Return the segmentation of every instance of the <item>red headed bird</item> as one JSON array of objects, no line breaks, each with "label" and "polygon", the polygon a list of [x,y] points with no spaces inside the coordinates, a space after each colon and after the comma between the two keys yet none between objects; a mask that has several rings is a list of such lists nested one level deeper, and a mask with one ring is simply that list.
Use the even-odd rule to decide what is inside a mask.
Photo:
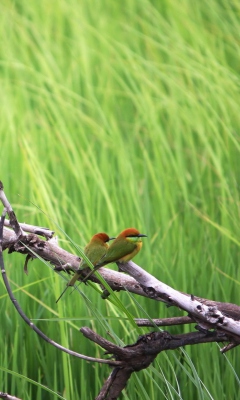
[{"label": "red headed bird", "polygon": [[147,237],[147,235],[140,233],[137,229],[133,228],[128,228],[123,231],[114,239],[112,243],[109,247],[105,255],[101,258],[99,262],[95,264],[95,268],[82,280],[85,281],[100,267],[113,262],[126,262],[130,260],[141,250],[142,246],[142,237]]},{"label": "red headed bird", "polygon": [[[96,233],[92,238],[90,242],[86,245],[84,249],[84,253],[94,266],[104,257],[108,250],[109,246],[108,244],[109,240],[115,239],[116,238],[111,238],[105,233]],[[74,275],[71,279],[67,284],[67,286],[60,296],[56,302],[58,302],[69,286],[73,286],[77,280],[80,276],[82,270],[87,268],[89,266],[83,258],[81,261],[78,269]],[[98,265],[100,266],[94,268],[94,270],[98,269],[102,265]]]}]

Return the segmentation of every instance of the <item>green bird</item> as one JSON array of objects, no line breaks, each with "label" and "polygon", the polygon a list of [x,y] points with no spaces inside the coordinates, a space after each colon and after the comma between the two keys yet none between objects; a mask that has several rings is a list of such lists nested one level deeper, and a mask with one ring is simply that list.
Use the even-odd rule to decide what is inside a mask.
[{"label": "green bird", "polygon": [[[104,257],[108,250],[109,246],[108,244],[109,240],[115,239],[116,238],[111,238],[105,233],[96,233],[92,238],[89,243],[85,246],[84,251],[84,253],[94,266]],[[69,286],[74,286],[75,282],[77,281],[81,274],[82,270],[88,268],[88,265],[84,259],[81,260],[81,261],[78,269],[74,275],[71,279],[67,284],[67,286],[59,297],[56,302],[57,303],[63,295]],[[95,266],[94,270],[98,269],[102,265],[98,265],[97,269]]]},{"label": "green bird", "polygon": [[140,233],[137,229],[133,228],[127,228],[118,235],[109,247],[105,255],[96,263],[94,268],[83,280],[83,282],[87,280],[97,269],[107,264],[114,262],[126,262],[130,260],[141,250],[142,246],[142,237],[147,237],[147,235]]}]

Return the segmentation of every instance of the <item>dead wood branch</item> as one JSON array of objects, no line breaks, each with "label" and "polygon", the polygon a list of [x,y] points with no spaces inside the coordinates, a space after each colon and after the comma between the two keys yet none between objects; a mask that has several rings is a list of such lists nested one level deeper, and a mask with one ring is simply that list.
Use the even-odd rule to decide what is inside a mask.
[{"label": "dead wood branch", "polygon": [[[53,237],[54,233],[54,231],[53,231],[48,228],[40,227],[27,224],[23,223],[19,223],[20,227],[24,232],[33,233],[37,235],[43,236],[47,239],[49,239]],[[5,218],[4,225],[6,227],[12,227],[10,221],[6,219]]]},{"label": "dead wood branch", "polygon": [[163,351],[169,350],[173,350],[182,346],[191,345],[202,343],[219,342],[228,341],[228,336],[223,333],[215,331],[207,334],[202,332],[193,332],[185,334],[173,335],[167,332],[152,332],[142,336],[140,336],[136,343],[122,348],[111,343],[100,336],[90,329],[85,327],[80,330],[88,339],[99,345],[106,350],[107,353],[111,353],[115,359],[122,362],[122,366],[114,368],[101,390],[96,399],[99,400],[112,400],[118,398],[121,392],[125,387],[132,373],[146,368],[153,362],[157,355]]},{"label": "dead wood branch", "polygon": [[[162,301],[168,304],[182,309],[188,312],[188,316],[197,323],[203,329],[210,329],[215,328],[220,329],[232,334],[235,341],[240,337],[240,307],[230,303],[215,302],[211,300],[204,299],[177,291],[159,281],[139,266],[131,261],[118,266],[124,271],[128,272],[131,276],[105,268],[98,269],[101,273],[113,290],[126,290],[158,301]],[[1,199],[6,211],[8,212],[10,223],[14,231],[4,227],[3,238],[3,249],[8,248],[10,253],[14,251],[33,257],[37,255],[54,265],[57,271],[61,270],[69,272],[71,270],[75,271],[79,267],[80,258],[70,253],[48,240],[44,240],[34,233],[27,234],[22,230],[21,226],[18,222],[10,204],[7,199],[2,189],[0,187]],[[92,281],[98,281],[94,275]],[[13,231],[16,236],[13,240]],[[86,271],[83,276],[88,272]]]},{"label": "dead wood branch", "polygon": [[135,319],[136,324],[141,327],[145,327],[162,326],[172,326],[188,324],[195,323],[195,321],[191,318],[187,316],[183,316],[181,317],[176,317],[160,319],[153,319],[152,321],[148,319]]},{"label": "dead wood branch", "polygon": [[[25,255],[29,254],[33,258],[37,255],[43,259],[50,262],[55,268],[56,272],[62,271],[65,272],[76,271],[79,266],[80,258],[48,240],[44,240],[40,238],[35,234],[30,234],[26,235],[22,238],[17,238],[14,232],[8,228],[4,228],[3,235],[3,250],[8,249],[10,253],[14,252],[18,252]],[[102,267],[98,271],[107,282],[112,289],[117,291],[126,290],[132,293],[136,294],[173,305],[173,301],[168,298],[165,294],[155,290],[151,287],[148,289],[129,275]],[[194,296],[194,299],[207,306],[216,306],[223,314],[236,320],[237,322],[240,318],[240,307],[231,303],[223,303]],[[95,282],[99,282],[94,274],[90,279]],[[191,300],[191,295],[182,293],[187,297]],[[123,268],[128,268],[129,263],[121,267]],[[84,277],[88,272],[87,270],[82,273]],[[134,263],[134,268],[139,267]],[[160,282],[154,278],[156,282]]]},{"label": "dead wood branch", "polygon": [[[135,278],[149,297],[154,299],[158,297],[172,306],[176,306],[188,312],[189,316],[197,322],[200,328],[207,330],[212,329],[219,329],[233,336],[234,342],[236,341],[240,342],[240,307],[232,304],[231,307],[235,312],[235,317],[238,316],[238,320],[228,316],[229,312],[224,314],[218,307],[217,302],[211,302],[210,306],[205,299],[196,298],[194,295],[188,295],[180,292],[159,281],[146,271],[132,261],[122,264],[118,263],[119,267],[124,271],[129,273]],[[228,302],[228,311],[230,308]]]}]

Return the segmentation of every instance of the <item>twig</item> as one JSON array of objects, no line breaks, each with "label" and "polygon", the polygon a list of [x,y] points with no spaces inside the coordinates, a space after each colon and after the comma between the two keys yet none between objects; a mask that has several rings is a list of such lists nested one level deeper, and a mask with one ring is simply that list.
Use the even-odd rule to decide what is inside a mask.
[{"label": "twig", "polygon": [[191,317],[185,316],[181,316],[183,317],[176,317],[160,319],[153,319],[152,321],[148,319],[135,319],[136,324],[141,327],[163,326],[171,326],[187,324],[196,323]]},{"label": "twig", "polygon": [[[19,224],[21,228],[24,232],[32,233],[43,236],[46,238],[52,238],[54,234],[54,231],[53,231],[48,228],[40,227],[27,224],[23,223],[19,223]],[[9,220],[5,219],[4,224],[4,226],[9,227],[11,227],[11,224]]]},{"label": "twig", "polygon": [[8,201],[6,196],[3,190],[4,189],[3,184],[0,180],[0,199],[2,202],[6,211],[8,214],[11,226],[13,229],[18,239],[19,238],[22,236],[24,236],[24,233],[19,224],[17,220],[14,212],[9,202]]}]

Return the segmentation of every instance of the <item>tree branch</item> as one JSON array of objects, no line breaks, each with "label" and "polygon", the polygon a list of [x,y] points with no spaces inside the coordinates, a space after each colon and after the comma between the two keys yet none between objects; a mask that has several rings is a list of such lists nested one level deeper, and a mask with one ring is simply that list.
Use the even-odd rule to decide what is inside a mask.
[{"label": "tree branch", "polygon": [[[236,311],[235,316],[239,317],[236,319],[232,318],[220,311],[216,302],[212,302],[210,306],[205,299],[196,298],[192,295],[188,295],[180,292],[159,281],[146,271],[132,261],[125,263],[118,263],[119,267],[124,271],[128,273],[136,279],[141,286],[145,293],[147,293],[149,297],[155,299],[156,297],[160,297],[170,305],[178,307],[188,312],[189,316],[197,322],[201,328],[206,330],[211,329],[219,329],[229,334],[232,334],[233,338],[240,341],[240,306],[230,305]],[[229,309],[229,302],[228,307]]]},{"label": "tree branch", "polygon": [[[163,301],[169,305],[176,306],[188,312],[190,318],[199,324],[201,329],[210,329],[215,328],[220,329],[232,334],[234,339],[239,338],[240,334],[240,307],[230,303],[222,303],[196,297],[175,290],[158,280],[136,264],[131,261],[130,262],[118,265],[122,270],[129,273],[131,277],[119,272],[114,271],[106,268],[100,268],[99,271],[113,289],[114,290],[126,290],[159,301]],[[57,271],[62,270],[69,272],[71,270],[76,271],[79,266],[80,258],[70,253],[48,240],[43,240],[33,233],[27,234],[23,232],[9,203],[3,191],[3,186],[0,185],[0,198],[8,214],[16,236],[14,242],[11,238],[9,242],[10,229],[4,227],[3,248],[8,248],[10,253],[16,251],[34,257],[37,255],[53,264]],[[98,281],[96,277],[92,276],[92,281]],[[87,269],[83,272],[83,276],[88,273]]]},{"label": "tree branch", "polygon": [[191,317],[187,316],[183,316],[181,317],[176,317],[160,319],[151,319],[153,320],[145,319],[135,319],[136,324],[141,327],[145,327],[162,326],[171,326],[188,324],[195,323],[195,322]]},{"label": "tree branch", "polygon": [[136,343],[122,348],[111,343],[100,336],[89,328],[85,327],[80,330],[84,335],[85,337],[99,345],[107,351],[107,353],[113,353],[114,358],[122,362],[121,368],[117,367],[113,370],[105,383],[96,399],[98,400],[103,399],[110,400],[117,399],[127,383],[133,372],[136,372],[146,368],[153,362],[157,355],[163,351],[169,350],[173,350],[182,346],[191,345],[202,343],[219,342],[228,341],[229,339],[227,335],[223,333],[215,331],[207,334],[202,332],[193,332],[185,334],[173,335],[167,332],[152,332],[142,336],[140,336]]},{"label": "tree branch", "polygon": [[[51,238],[53,237],[54,233],[54,231],[50,230],[47,228],[35,226],[23,223],[19,223],[20,227],[22,230],[22,231],[30,233],[35,233],[33,234],[44,236],[46,239]],[[5,227],[12,227],[11,223],[9,220],[5,219],[4,224]]]},{"label": "tree branch", "polygon": [[[21,240],[17,239],[12,230],[4,227],[3,240],[3,250],[9,249],[10,254],[15,251],[24,254],[28,254],[34,258],[37,255],[55,266],[55,271],[57,272],[61,271],[66,272],[75,271],[79,268],[79,263],[81,259],[77,256],[63,249],[50,241],[43,240],[35,234],[31,234],[24,236]],[[164,288],[162,292],[158,291],[151,287],[148,289],[141,283],[137,282],[134,278],[121,272],[119,272],[102,267],[98,271],[113,290],[118,291],[126,290],[132,293],[152,299],[156,301],[161,301],[174,306],[173,300],[166,296]],[[207,306],[215,307],[216,306],[223,314],[236,320],[240,320],[240,307],[234,304],[217,302],[195,296],[194,299]],[[91,275],[91,281],[99,283],[99,281],[95,275]],[[181,293],[185,296],[183,299],[187,297],[191,300],[191,294]],[[85,269],[82,274],[83,277],[87,275],[89,269]],[[128,268],[129,263],[120,268]],[[133,263],[135,268],[141,268]],[[142,268],[143,274],[148,274]],[[154,284],[159,281],[155,279]],[[152,285],[151,280],[149,285]]]}]

